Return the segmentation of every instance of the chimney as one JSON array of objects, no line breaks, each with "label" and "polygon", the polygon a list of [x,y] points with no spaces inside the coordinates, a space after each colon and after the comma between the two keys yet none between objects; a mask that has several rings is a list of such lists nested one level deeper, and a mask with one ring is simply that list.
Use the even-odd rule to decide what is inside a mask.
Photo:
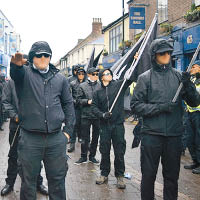
[{"label": "chimney", "polygon": [[102,25],[101,18],[93,18],[92,29],[92,33],[97,34],[101,34],[102,32]]}]

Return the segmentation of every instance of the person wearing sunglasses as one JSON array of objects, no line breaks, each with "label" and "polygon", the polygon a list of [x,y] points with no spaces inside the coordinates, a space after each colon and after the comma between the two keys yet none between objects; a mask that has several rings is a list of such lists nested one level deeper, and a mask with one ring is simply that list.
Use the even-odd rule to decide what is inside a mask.
[{"label": "person wearing sunglasses", "polygon": [[77,73],[77,70],[81,67],[83,66],[79,65],[73,65],[72,68],[72,75],[67,78],[67,79],[69,83],[69,85],[72,81],[76,80],[77,76],[76,77]]},{"label": "person wearing sunglasses", "polygon": [[74,103],[76,119],[76,123],[74,129],[73,134],[70,141],[70,146],[68,150],[69,153],[73,152],[75,149],[76,137],[78,137],[78,141],[81,143],[82,142],[81,133],[81,107],[78,100],[78,96],[79,92],[80,84],[86,81],[87,77],[86,78],[86,73],[83,67],[79,67],[77,71],[76,80],[72,81],[70,84],[71,91]]},{"label": "person wearing sunglasses", "polygon": [[[94,92],[100,87],[100,85],[98,81],[98,76],[99,70],[93,67],[92,67],[88,69],[87,74],[88,78],[86,82],[80,84],[80,89],[78,95],[78,100],[81,106],[81,128],[82,132],[81,133],[83,141],[81,145],[81,155],[80,159],[76,162],[73,164],[79,165],[83,163],[87,163],[88,161],[88,151],[90,151],[89,158],[89,162],[90,162],[96,165],[99,165],[99,161],[95,158],[98,142],[99,136],[99,119],[92,113],[91,106]],[[90,144],[90,131],[92,125],[92,139]],[[89,148],[90,150],[87,149]]]},{"label": "person wearing sunglasses", "polygon": [[[142,174],[141,187],[141,200],[147,200],[154,199],[154,188],[158,167],[161,159],[164,180],[163,199],[166,200],[172,199],[174,200],[178,198],[178,183],[180,167],[180,162],[182,147],[183,119],[182,115],[183,113],[182,100],[184,100],[192,107],[198,106],[200,102],[200,96],[196,89],[194,84],[190,80],[190,74],[187,72],[179,73],[172,65],[172,58],[173,46],[166,39],[155,39],[150,46],[151,64],[151,69],[141,74],[138,78],[131,102],[131,108],[133,113],[141,117],[142,117],[141,138],[141,170]],[[183,88],[176,102],[172,102],[178,88],[181,82],[183,83]]]},{"label": "person wearing sunglasses", "polygon": [[[20,131],[18,147],[18,157],[20,165],[19,172],[22,181],[20,193],[20,200],[36,200],[37,178],[39,174],[41,166],[41,161],[43,161],[45,167],[46,175],[48,181],[49,197],[53,200],[66,200],[65,179],[68,168],[67,162],[66,147],[68,141],[73,132],[73,128],[75,123],[75,115],[73,101],[67,79],[50,63],[52,51],[48,43],[44,41],[40,41],[33,44],[29,52],[29,66],[25,66],[27,59],[24,59],[22,53],[17,53],[12,57],[10,65],[10,73],[11,77],[14,81],[18,99],[19,99],[19,111]],[[63,122],[64,125],[62,129]]]},{"label": "person wearing sunglasses", "polygon": [[92,111],[96,117],[98,117],[100,121],[100,145],[101,161],[100,165],[101,175],[97,178],[96,183],[100,185],[106,183],[108,180],[108,176],[110,172],[111,168],[110,157],[111,144],[113,144],[114,151],[115,157],[114,165],[115,171],[115,176],[117,180],[117,185],[116,185],[118,189],[125,189],[126,187],[123,179],[125,170],[125,164],[124,157],[126,149],[126,143],[124,135],[125,134],[124,123],[124,96],[127,89],[133,81],[133,76],[130,77],[130,80],[127,80],[115,105],[111,114],[110,109],[119,90],[122,84],[123,80],[119,80],[113,81],[113,72],[109,69],[104,69],[99,72],[99,80],[101,84],[100,88],[95,91],[93,96],[92,105]]}]

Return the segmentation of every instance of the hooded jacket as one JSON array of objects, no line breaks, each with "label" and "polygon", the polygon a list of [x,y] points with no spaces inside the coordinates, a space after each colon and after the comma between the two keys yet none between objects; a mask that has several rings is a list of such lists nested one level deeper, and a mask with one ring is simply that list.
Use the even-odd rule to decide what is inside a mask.
[{"label": "hooded jacket", "polygon": [[17,124],[16,119],[18,116],[19,109],[18,100],[15,88],[15,84],[13,80],[9,80],[6,84],[6,85],[3,90],[2,99],[2,103],[5,109],[8,113],[10,120],[10,124],[9,126],[10,130],[16,130],[18,125],[18,122]]},{"label": "hooded jacket", "polygon": [[[75,116],[72,96],[71,95],[68,82],[66,78],[51,64],[49,65],[49,69],[48,73],[44,75],[40,73],[37,69],[34,69],[32,63],[28,66],[17,66],[11,62],[10,70],[10,74],[15,83],[16,91],[18,96],[19,102],[19,118],[22,128],[30,132],[48,134],[54,133],[60,131],[63,121],[65,125],[62,130],[70,135],[72,135],[75,122]],[[38,50],[33,43],[32,50],[31,48],[29,55],[30,61],[32,57]],[[39,50],[46,50],[43,48],[39,48]]]},{"label": "hooded jacket", "polygon": [[96,118],[98,117],[93,114],[91,105],[88,104],[88,101],[93,99],[94,92],[99,89],[101,85],[100,84],[98,81],[92,82],[89,80],[88,80],[85,82],[80,84],[80,88],[78,94],[78,101],[81,106],[81,118],[92,119],[98,119]]},{"label": "hooded jacket", "polygon": [[111,81],[108,86],[104,86],[101,80],[102,80],[102,76],[104,72],[104,71],[109,70],[112,76],[113,76],[112,71],[109,69],[104,69],[99,72],[99,79],[101,82],[101,87],[97,90],[95,92],[93,98],[92,106],[92,110],[93,114],[99,118],[100,118],[100,123],[103,124],[120,124],[124,122],[124,95],[126,91],[126,90],[132,82],[132,80],[126,81],[126,82],[123,88],[115,105],[112,112],[111,118],[108,120],[103,119],[103,113],[108,112],[109,112],[110,109],[119,90],[123,82],[123,80]]},{"label": "hooded jacket", "polygon": [[78,99],[79,94],[80,90],[80,84],[85,82],[87,78],[86,75],[85,70],[84,72],[85,74],[83,82],[81,82],[77,79],[79,78],[77,76],[76,79],[70,83],[70,86],[73,99],[74,105],[76,109],[80,109],[80,105]]},{"label": "hooded jacket", "polygon": [[194,83],[190,82],[187,87],[184,87],[177,101],[177,105],[175,109],[171,112],[164,112],[160,111],[160,104],[166,103],[170,103],[175,95],[178,88],[181,82],[181,75],[176,69],[172,68],[170,64],[163,66],[157,64],[155,60],[155,55],[157,51],[152,52],[152,49],[156,49],[159,50],[160,40],[155,40],[153,43],[154,46],[151,49],[152,60],[151,65],[151,69],[140,75],[138,79],[136,87],[135,87],[131,103],[131,108],[134,113],[143,118],[142,127],[141,132],[155,135],[168,136],[180,136],[183,132],[182,117],[183,111],[182,104],[182,100],[185,100],[189,105],[193,106],[197,105],[200,100],[200,97],[195,88]]}]

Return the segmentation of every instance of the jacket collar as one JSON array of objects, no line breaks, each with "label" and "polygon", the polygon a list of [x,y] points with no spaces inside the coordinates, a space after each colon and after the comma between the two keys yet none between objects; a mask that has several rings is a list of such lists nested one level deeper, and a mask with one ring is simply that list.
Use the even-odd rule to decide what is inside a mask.
[{"label": "jacket collar", "polygon": [[165,72],[171,69],[171,64],[170,63],[166,65],[161,65],[159,64],[155,61],[152,62],[153,66],[153,69],[156,71],[161,72]]}]

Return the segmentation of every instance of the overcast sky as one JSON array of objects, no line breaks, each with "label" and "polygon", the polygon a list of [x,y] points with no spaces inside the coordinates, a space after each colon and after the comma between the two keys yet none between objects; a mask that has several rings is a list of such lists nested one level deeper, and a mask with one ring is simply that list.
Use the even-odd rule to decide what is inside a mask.
[{"label": "overcast sky", "polygon": [[[52,61],[55,62],[64,55],[77,44],[77,40],[80,38],[82,39],[89,35],[91,31],[92,18],[102,18],[103,25],[105,26],[118,18],[122,15],[122,0],[51,0],[36,0],[32,1],[26,0],[1,0],[0,8],[11,22],[14,27],[16,32],[20,34],[22,42],[21,47],[24,53],[28,53],[32,44],[37,41],[41,40],[45,40],[49,43],[51,47],[53,52],[53,56]],[[125,6],[127,12],[127,3],[126,5],[127,0],[125,0]]]}]

